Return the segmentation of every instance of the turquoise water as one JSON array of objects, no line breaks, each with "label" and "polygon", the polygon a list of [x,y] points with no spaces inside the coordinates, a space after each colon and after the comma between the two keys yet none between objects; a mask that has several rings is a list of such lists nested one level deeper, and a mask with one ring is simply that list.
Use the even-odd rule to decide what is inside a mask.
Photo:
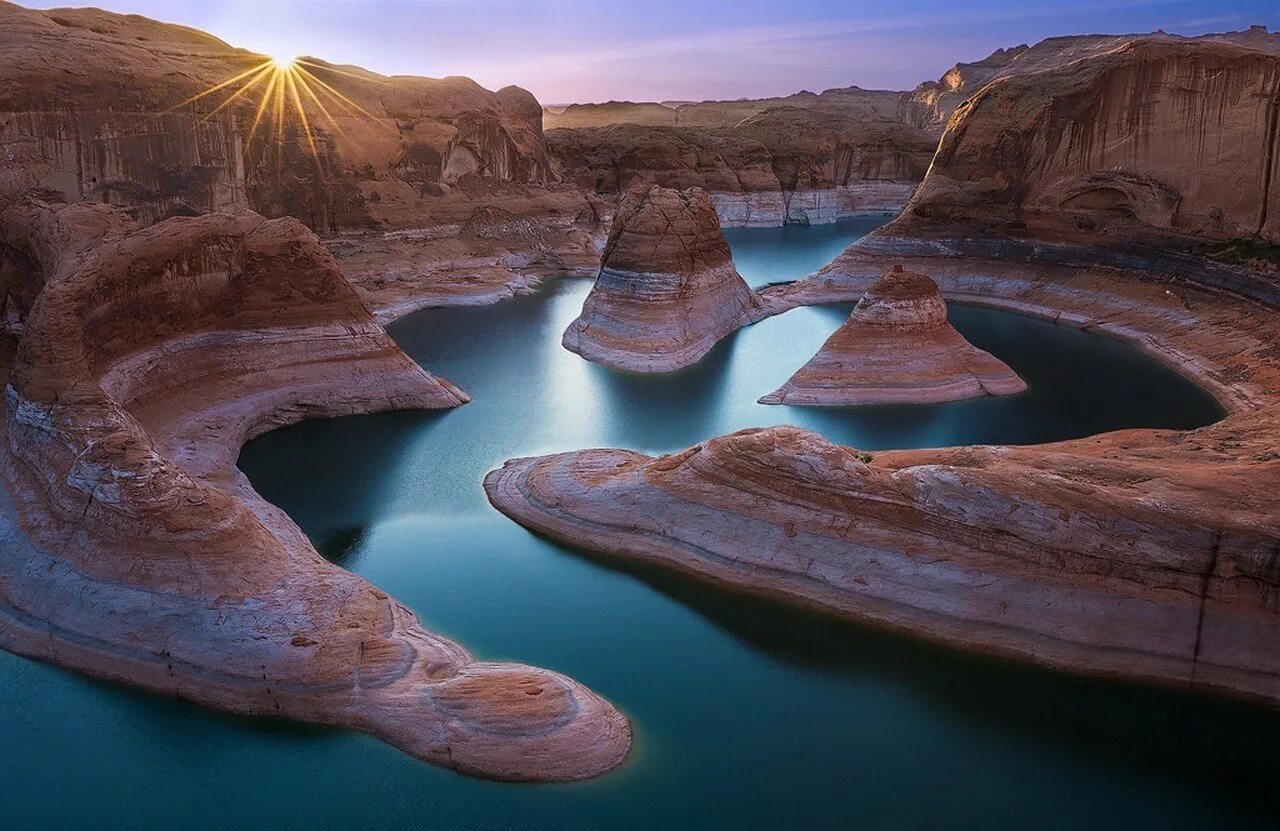
[{"label": "turquoise water", "polygon": [[892,218],[891,214],[876,213],[851,217],[832,224],[822,225],[787,225],[770,228],[732,228],[723,230],[732,250],[739,272],[752,287],[759,287],[772,282],[804,277],[823,267],[843,251],[850,243]]},{"label": "turquoise water", "polygon": [[[953,653],[851,625],[724,593],[675,576],[567,549],[525,532],[489,507],[479,484],[484,473],[512,456],[604,445],[665,452],[741,427],[791,422],[867,449],[984,441],[1042,441],[1126,426],[1193,426],[1221,415],[1209,395],[1119,342],[991,310],[954,307],[952,319],[973,341],[1011,363],[1032,386],[1023,396],[938,406],[837,410],[767,407],[753,403],[809,358],[848,308],[799,309],[739,332],[691,371],[648,379],[605,371],[559,348],[559,335],[580,308],[590,282],[562,280],[533,295],[491,307],[424,311],[392,325],[391,332],[412,355],[472,393],[474,402],[447,413],[397,413],[306,423],[263,436],[245,448],[240,464],[264,496],[288,510],[323,553],[395,594],[439,630],[486,659],[522,661],[563,671],[607,696],[633,719],[636,753],[622,768],[598,780],[570,785],[508,785],[470,779],[417,762],[374,740],[356,734],[231,717],[82,678],[0,652],[0,828],[257,828],[536,829],[870,828],[1271,827],[1280,808],[1279,714],[1170,692],[1080,679]],[[792,257],[745,254],[734,240],[740,268],[773,279],[793,279]]]}]

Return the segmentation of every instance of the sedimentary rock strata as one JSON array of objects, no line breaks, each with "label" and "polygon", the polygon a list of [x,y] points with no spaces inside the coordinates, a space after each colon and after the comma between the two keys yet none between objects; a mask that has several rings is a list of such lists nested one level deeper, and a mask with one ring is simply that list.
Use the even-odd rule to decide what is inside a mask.
[{"label": "sedimentary rock strata", "polygon": [[502,779],[562,780],[591,776],[618,764],[631,744],[628,722],[611,705],[565,676],[532,667],[476,661],[460,646],[425,630],[412,613],[386,594],[320,557],[289,518],[258,496],[234,465],[240,444],[256,434],[299,419],[401,408],[452,407],[467,397],[412,362],[375,323],[320,242],[294,219],[268,220],[252,213],[169,219],[142,230],[108,205],[60,205],[55,195],[27,193],[0,212],[0,259],[19,296],[33,296],[7,379],[0,440],[0,641],[4,648],[82,672],[240,713],[279,716],[364,730],[428,762]]},{"label": "sedimentary rock strata", "polygon": [[1202,258],[1205,242],[1251,234],[1260,248],[1273,243],[1276,57],[1225,43],[1145,42],[1133,43],[1049,73],[997,80],[955,113],[931,171],[903,217],[857,243],[813,278],[761,293],[771,313],[800,304],[854,300],[894,261],[935,276],[945,297],[1019,311],[1125,339],[1211,388],[1230,414],[1218,424],[1192,431],[1133,430],[1038,447],[977,447],[866,454],[790,428],[745,431],[657,459],[623,451],[599,450],[512,461],[485,482],[491,501],[517,520],[553,537],[608,553],[660,562],[723,585],[766,594],[947,643],[1077,672],[1189,686],[1280,704],[1280,518],[1272,492],[1280,485],[1280,312],[1274,273]]},{"label": "sedimentary rock strata", "polygon": [[860,119],[838,110],[789,107],[757,113],[731,128],[614,126],[548,132],[546,137],[554,168],[563,178],[587,190],[603,194],[622,193],[635,181],[652,182],[673,188],[702,187],[712,195],[724,226],[772,226],[787,223],[822,224],[859,212],[901,209],[927,169],[937,141],[922,132],[890,120]]},{"label": "sedimentary rock strata", "polygon": [[1017,394],[1027,386],[1004,362],[968,343],[947,321],[947,308],[937,285],[928,276],[896,267],[869,287],[849,317],[825,343],[817,354],[778,390],[761,398],[759,403],[828,406],[900,403],[934,403],[993,395]]},{"label": "sedimentary rock strata", "polygon": [[[542,137],[540,106],[530,94],[513,86],[491,93],[467,78],[389,78],[354,67],[334,67],[312,58],[304,65],[323,110],[302,92],[314,145],[291,105],[252,129],[265,81],[237,96],[255,76],[245,74],[267,60],[193,29],[92,9],[28,10],[0,0],[0,185],[12,192],[36,186],[58,190],[65,199],[103,201],[126,208],[145,223],[170,215],[250,207],[269,216],[294,215],[319,233],[380,227],[406,227],[421,200],[445,197],[459,180],[469,175],[516,183],[546,182],[549,174]],[[233,82],[215,93],[200,95],[227,81]]]},{"label": "sedimentary rock strata", "polygon": [[[1280,703],[1280,519],[1270,492],[1280,485],[1280,458],[1275,453],[1280,379],[1274,344],[1280,336],[1280,315],[1253,304],[1174,282],[1114,271],[955,261],[941,284],[950,295],[1043,316],[1129,339],[1210,386],[1233,414],[1217,425],[1186,432],[1134,430],[1039,447],[980,447],[865,454],[790,428],[746,431],[656,459],[625,451],[597,450],[509,462],[485,481],[492,502],[519,522],[555,538],[611,554],[658,562],[723,585],[773,596],[962,647],[1007,655],[1070,671],[1187,685]],[[831,282],[811,288],[807,302],[849,296]]]},{"label": "sedimentary rock strata", "polygon": [[1137,41],[1156,40],[1173,43],[1195,41],[1233,44],[1280,55],[1280,35],[1270,33],[1265,26],[1258,25],[1242,31],[1212,34],[1189,38],[1164,33],[1117,35],[1076,35],[1047,38],[1031,46],[1024,44],[995,51],[979,61],[957,63],[938,80],[921,83],[914,91],[902,94],[896,115],[907,124],[940,133],[957,108],[989,82],[1005,77],[1058,70],[1077,60],[1094,57]]},{"label": "sedimentary rock strata", "polygon": [[564,333],[563,346],[587,359],[617,369],[653,372],[671,371],[696,363],[724,336],[764,316],[763,307],[735,269],[714,208],[706,192],[697,188],[680,191],[656,186],[633,188],[619,207],[605,248],[601,270],[580,315]]},{"label": "sedimentary rock strata", "polygon": [[930,172],[893,232],[899,235],[970,235],[1022,237],[1112,247],[1124,240],[1184,249],[1190,241],[1257,238],[1274,243],[1280,240],[1280,137],[1276,116],[1280,93],[1280,55],[1224,43],[1143,39],[1051,72],[1005,78],[985,87],[958,110],[940,144]]}]

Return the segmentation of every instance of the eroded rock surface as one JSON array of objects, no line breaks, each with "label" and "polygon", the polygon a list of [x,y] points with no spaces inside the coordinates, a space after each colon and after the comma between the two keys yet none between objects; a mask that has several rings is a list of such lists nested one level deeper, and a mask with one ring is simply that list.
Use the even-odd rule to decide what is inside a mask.
[{"label": "eroded rock surface", "polygon": [[1194,241],[1251,238],[1280,243],[1280,55],[1225,43],[1142,40],[1069,65],[1056,71],[1005,78],[990,84],[960,108],[942,140],[930,172],[893,231],[901,235],[1010,236],[1110,247],[1139,241],[1179,249]]},{"label": "eroded rock surface", "polygon": [[827,406],[902,403],[936,403],[992,395],[1008,395],[1026,390],[1026,385],[1004,362],[968,343],[947,321],[947,308],[937,285],[928,276],[896,267],[870,286],[849,317],[825,343],[817,354],[778,390],[761,398],[760,403]]},{"label": "eroded rock surface", "polygon": [[374,586],[321,558],[285,514],[261,499],[234,466],[241,443],[267,429],[306,418],[394,409],[453,407],[467,400],[463,393],[417,366],[378,326],[318,239],[293,219],[269,220],[250,212],[170,219],[141,230],[119,210],[104,205],[62,204],[56,193],[30,192],[6,204],[0,215],[0,259],[22,298],[33,298],[7,375],[0,450],[0,642],[6,649],[76,670],[240,713],[279,716],[364,730],[428,762],[501,779],[563,780],[593,776],[618,764],[630,746],[629,724],[609,703],[564,676],[530,666],[477,662],[461,646],[424,630],[413,613]]},{"label": "eroded rock surface", "polygon": [[788,223],[823,224],[860,212],[901,210],[927,169],[937,140],[889,118],[861,118],[842,109],[779,107],[751,115],[733,127],[660,127],[623,124],[596,128],[551,130],[546,136],[553,166],[563,178],[589,191],[605,194],[624,193],[635,181],[651,182],[674,188],[701,187],[710,192],[724,226],[774,226]]},{"label": "eroded rock surface", "polygon": [[1185,432],[1134,430],[1039,447],[977,447],[864,454],[790,427],[745,431],[657,459],[621,450],[593,450],[509,462],[485,481],[492,503],[521,523],[569,544],[664,564],[714,583],[773,596],[965,648],[1011,656],[1068,671],[1190,686],[1280,703],[1280,516],[1270,492],[1280,485],[1280,419],[1279,315],[1249,303],[1182,286],[1101,270],[1010,268],[1007,281],[985,264],[958,265],[942,284],[952,294],[1126,337],[1209,385],[1233,413],[1217,425]]},{"label": "eroded rock surface", "polygon": [[735,268],[708,193],[698,188],[679,191],[654,185],[634,187],[617,210],[596,283],[584,303],[583,312],[565,331],[562,345],[590,360],[617,369],[652,372],[672,371],[696,363],[724,336],[763,317],[764,309]]}]

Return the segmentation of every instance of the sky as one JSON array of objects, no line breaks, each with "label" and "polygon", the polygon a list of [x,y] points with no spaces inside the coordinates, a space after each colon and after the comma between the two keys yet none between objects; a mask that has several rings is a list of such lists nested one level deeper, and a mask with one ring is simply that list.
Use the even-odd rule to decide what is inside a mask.
[{"label": "sky", "polygon": [[[856,84],[865,88],[910,89],[923,80],[935,79],[956,62],[976,60],[998,48],[1065,34],[1165,31],[1187,35],[1264,25],[1280,30],[1280,0],[817,0],[417,0],[97,0],[105,8],[188,25],[211,33],[234,45],[285,58],[306,54],[387,74],[467,75],[492,90],[513,83],[531,90],[544,104],[616,100],[694,100],[770,96]],[[51,8],[69,3],[20,0],[30,8]]]}]

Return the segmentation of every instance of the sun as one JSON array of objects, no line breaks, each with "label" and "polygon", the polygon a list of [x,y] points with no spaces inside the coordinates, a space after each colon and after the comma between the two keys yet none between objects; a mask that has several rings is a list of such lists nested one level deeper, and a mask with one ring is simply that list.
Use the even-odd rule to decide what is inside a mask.
[{"label": "sun", "polygon": [[275,144],[279,148],[287,118],[296,120],[301,126],[303,135],[316,163],[321,164],[312,120],[318,115],[336,134],[347,135],[334,113],[351,123],[357,113],[365,118],[353,120],[371,129],[389,130],[377,118],[333,85],[321,78],[319,74],[357,78],[367,84],[377,81],[301,57],[266,56],[259,63],[196,94],[166,111],[172,112],[219,93],[225,93],[225,98],[200,118],[199,123],[204,124],[239,99],[254,97],[258,99],[245,142],[252,143],[261,126],[274,124]]}]

